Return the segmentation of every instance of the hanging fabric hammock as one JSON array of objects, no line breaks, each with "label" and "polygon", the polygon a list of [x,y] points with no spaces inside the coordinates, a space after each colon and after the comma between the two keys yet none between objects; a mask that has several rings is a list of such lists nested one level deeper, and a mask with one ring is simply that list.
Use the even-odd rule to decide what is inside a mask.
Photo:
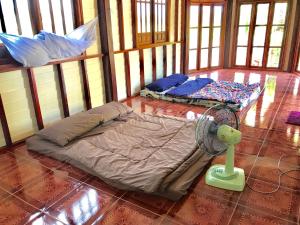
[{"label": "hanging fabric hammock", "polygon": [[38,34],[31,38],[24,37],[16,35],[12,35],[3,33],[0,33],[0,39],[14,59],[20,63],[25,67],[30,67],[41,66],[46,64],[51,61],[64,58],[73,57],[77,56],[83,53],[96,39],[96,25],[98,21],[98,17],[79,27],[70,33],[64,36],[60,36],[53,33],[42,31]]}]

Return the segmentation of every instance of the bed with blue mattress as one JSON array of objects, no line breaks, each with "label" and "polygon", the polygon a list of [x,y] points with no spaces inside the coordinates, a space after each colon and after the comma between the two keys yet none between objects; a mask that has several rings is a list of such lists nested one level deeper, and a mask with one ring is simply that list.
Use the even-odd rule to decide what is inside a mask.
[{"label": "bed with blue mattress", "polygon": [[152,83],[146,86],[146,88],[140,92],[140,95],[144,97],[148,97],[165,100],[173,102],[184,103],[194,105],[209,107],[222,103],[226,104],[238,111],[246,107],[258,98],[261,92],[260,83],[244,84],[228,81],[215,81],[209,78],[190,78],[183,74],[176,74],[165,78],[159,79]]}]

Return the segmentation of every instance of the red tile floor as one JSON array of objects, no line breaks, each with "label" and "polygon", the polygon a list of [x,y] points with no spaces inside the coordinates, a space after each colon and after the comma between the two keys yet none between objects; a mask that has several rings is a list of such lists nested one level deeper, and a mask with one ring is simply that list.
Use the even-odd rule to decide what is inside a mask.
[{"label": "red tile floor", "polygon": [[[0,150],[0,224],[6,225],[13,224],[120,224],[124,225],[173,224],[209,225],[214,224],[243,224],[268,225],[299,224],[300,216],[300,172],[290,173],[298,180],[283,176],[280,188],[274,194],[261,194],[253,191],[247,186],[242,193],[218,189],[205,185],[203,175],[197,178],[190,189],[189,194],[176,203],[163,198],[137,193],[121,191],[107,185],[100,180],[85,173],[65,163],[28,151],[23,143],[10,149]],[[219,70],[201,76],[207,76],[220,80],[233,80],[239,82],[254,82],[258,81],[266,88],[257,102],[240,113],[243,136],[242,142],[236,147],[236,165],[245,169],[247,182],[252,188],[262,191],[270,191],[277,187],[279,173],[277,169],[277,162],[282,154],[290,155],[282,164],[282,171],[294,168],[300,164],[300,151],[299,147],[300,139],[300,127],[286,124],[285,121],[289,112],[293,110],[300,111],[300,78],[295,75],[286,73],[226,70]],[[191,119],[195,118],[206,109],[195,106],[178,104],[139,97],[134,97],[125,101],[129,106],[133,107],[135,111],[179,116]],[[224,162],[224,156],[218,156],[211,163]]]}]

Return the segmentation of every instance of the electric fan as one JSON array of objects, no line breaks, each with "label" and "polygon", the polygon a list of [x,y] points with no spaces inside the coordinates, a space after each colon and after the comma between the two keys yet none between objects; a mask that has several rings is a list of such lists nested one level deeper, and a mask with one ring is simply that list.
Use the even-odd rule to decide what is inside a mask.
[{"label": "electric fan", "polygon": [[221,105],[217,105],[210,108],[198,119],[196,127],[196,141],[199,147],[210,155],[215,156],[220,155],[226,152],[226,161],[225,165],[216,164],[210,167],[207,172],[205,178],[206,184],[216,187],[236,191],[243,191],[245,184],[245,177],[244,170],[240,168],[234,167],[234,145],[239,143],[241,139],[241,133],[239,130],[239,120],[234,110],[228,106],[223,104]]}]

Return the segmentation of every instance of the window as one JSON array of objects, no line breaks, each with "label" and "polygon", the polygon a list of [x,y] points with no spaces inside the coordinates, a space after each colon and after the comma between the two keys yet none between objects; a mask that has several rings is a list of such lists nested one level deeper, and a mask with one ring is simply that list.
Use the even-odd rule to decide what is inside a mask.
[{"label": "window", "polygon": [[223,37],[223,33],[224,28],[222,27],[223,17],[223,4],[205,4],[197,5],[191,5],[190,8],[189,36],[189,70],[200,70],[202,69],[221,66],[221,57],[222,47],[221,45]]},{"label": "window", "polygon": [[137,45],[142,45],[154,43],[167,41],[167,30],[166,23],[168,16],[168,6],[167,8],[168,0],[136,0],[137,17],[136,15],[137,21],[137,32],[136,37]]},{"label": "window", "polygon": [[265,2],[243,3],[239,5],[239,9],[236,33],[237,33],[235,55],[235,65],[238,66],[254,67],[269,68],[280,68],[280,65],[286,24],[287,2],[277,2]]}]

